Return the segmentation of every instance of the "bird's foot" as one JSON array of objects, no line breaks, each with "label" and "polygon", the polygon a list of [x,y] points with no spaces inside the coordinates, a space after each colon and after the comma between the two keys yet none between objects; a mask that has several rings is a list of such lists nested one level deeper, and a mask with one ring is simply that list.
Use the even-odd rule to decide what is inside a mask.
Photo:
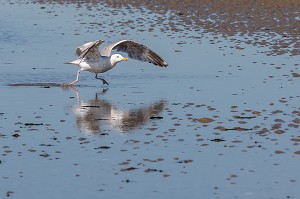
[{"label": "bird's foot", "polygon": [[103,85],[106,85],[104,84],[109,85],[107,81],[103,79],[102,78]]},{"label": "bird's foot", "polygon": [[108,85],[109,85],[107,81],[105,79],[101,78],[98,77],[98,73],[97,72],[95,78],[101,80],[104,86],[105,84]]},{"label": "bird's foot", "polygon": [[78,80],[76,80],[70,83],[67,84],[70,86],[72,86],[78,82]]}]

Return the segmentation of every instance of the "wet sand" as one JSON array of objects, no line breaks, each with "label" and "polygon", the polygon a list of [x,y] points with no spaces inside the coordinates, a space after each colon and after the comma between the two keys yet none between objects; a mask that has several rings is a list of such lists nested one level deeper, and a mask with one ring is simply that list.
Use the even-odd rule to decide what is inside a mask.
[{"label": "wet sand", "polygon": [[[102,1],[100,2],[112,8],[129,8],[143,9],[145,8],[151,12],[157,13],[163,16],[151,22],[146,19],[147,23],[160,26],[161,32],[170,32],[183,38],[193,38],[201,42],[206,33],[211,33],[216,37],[210,42],[215,43],[221,42],[222,38],[230,40],[231,46],[239,49],[243,49],[245,45],[253,45],[258,47],[265,47],[268,49],[260,51],[270,55],[288,54],[291,55],[299,55],[300,51],[299,36],[299,29],[300,19],[299,17],[300,3],[295,0],[282,1],[278,0],[273,1],[261,0],[257,1],[253,0],[234,1],[230,0],[226,1],[212,1],[208,0],[194,1],[182,1],[176,0],[174,1],[162,0],[158,2],[150,2],[142,0],[128,1]],[[81,2],[69,0],[55,0],[47,1],[37,0],[42,4],[47,3],[70,4],[74,4],[80,7],[91,7],[98,4],[93,1],[89,2],[83,1]],[[133,29],[137,28],[129,21],[122,22]],[[189,31],[196,31],[198,35],[189,36]],[[145,20],[141,18],[136,18],[142,25]],[[95,13],[96,16],[101,16],[101,13]]]},{"label": "wet sand", "polygon": [[[260,1],[183,1],[163,1],[159,3],[140,1],[105,1],[101,4],[94,1],[13,1],[1,3],[0,23],[4,27],[0,31],[0,64],[1,68],[0,79],[1,104],[0,109],[0,198],[122,198],[185,198],[297,198],[299,194],[299,132],[300,122],[299,93],[298,20],[299,3],[295,1],[274,2]],[[122,64],[102,76],[111,84],[106,86],[94,79],[94,74],[82,72],[78,86],[65,86],[66,82],[74,81],[78,67],[62,64],[73,59],[75,48],[86,41],[104,39],[107,43],[125,38],[135,39],[154,49],[168,61],[169,67],[163,69],[132,60]]]}]

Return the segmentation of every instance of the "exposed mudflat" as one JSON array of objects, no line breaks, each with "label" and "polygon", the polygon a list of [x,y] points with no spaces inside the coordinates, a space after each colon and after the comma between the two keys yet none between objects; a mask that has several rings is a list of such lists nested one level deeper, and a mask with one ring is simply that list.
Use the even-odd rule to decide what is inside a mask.
[{"label": "exposed mudflat", "polygon": [[[125,198],[221,198],[298,198],[300,194],[299,187],[300,140],[299,47],[300,3],[296,1],[163,1],[156,2],[139,0],[131,1],[42,1],[16,1],[0,2],[0,64],[1,68],[0,79],[1,104],[0,109],[0,198]],[[102,75],[110,84],[106,87],[89,72],[81,72],[78,85],[68,86],[76,77],[78,67],[62,64],[75,58],[75,48],[83,43],[98,39],[105,40],[104,46],[121,39],[133,39],[146,45],[160,54],[170,65],[165,68],[156,67],[149,64],[132,60],[120,63],[112,70]]]}]

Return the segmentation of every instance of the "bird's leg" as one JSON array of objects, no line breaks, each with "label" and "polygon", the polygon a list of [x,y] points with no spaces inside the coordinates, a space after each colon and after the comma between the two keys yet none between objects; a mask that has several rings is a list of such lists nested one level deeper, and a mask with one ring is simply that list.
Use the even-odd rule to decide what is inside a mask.
[{"label": "bird's leg", "polygon": [[82,70],[81,69],[77,71],[77,75],[76,80],[70,83],[70,85],[73,85],[77,83],[79,79],[79,75]]},{"label": "bird's leg", "polygon": [[76,94],[77,103],[80,103],[80,97],[79,93],[76,88],[72,87],[71,86],[71,90],[73,90]]},{"label": "bird's leg", "polygon": [[109,85],[107,81],[104,79],[100,78],[97,76],[98,74],[97,72],[95,78],[101,80],[103,82],[103,86],[105,84]]}]

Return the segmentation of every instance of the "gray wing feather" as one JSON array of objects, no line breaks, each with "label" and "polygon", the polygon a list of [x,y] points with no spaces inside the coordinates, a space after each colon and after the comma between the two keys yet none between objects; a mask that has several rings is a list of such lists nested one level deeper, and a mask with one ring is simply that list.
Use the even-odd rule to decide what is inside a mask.
[{"label": "gray wing feather", "polygon": [[78,59],[84,59],[82,58],[92,59],[96,59],[100,57],[101,56],[98,47],[105,41],[101,40],[97,40],[97,41],[88,42],[88,43],[82,45],[77,48],[75,53],[78,57],[79,55]]},{"label": "gray wing feather", "polygon": [[136,42],[131,40],[124,40],[117,42],[110,45],[104,48],[99,53],[103,56],[110,56],[112,51],[114,50],[124,52],[126,52],[130,58],[145,62],[148,62],[158,66],[165,67],[168,65],[166,61],[156,53],[152,50],[142,44]]}]

